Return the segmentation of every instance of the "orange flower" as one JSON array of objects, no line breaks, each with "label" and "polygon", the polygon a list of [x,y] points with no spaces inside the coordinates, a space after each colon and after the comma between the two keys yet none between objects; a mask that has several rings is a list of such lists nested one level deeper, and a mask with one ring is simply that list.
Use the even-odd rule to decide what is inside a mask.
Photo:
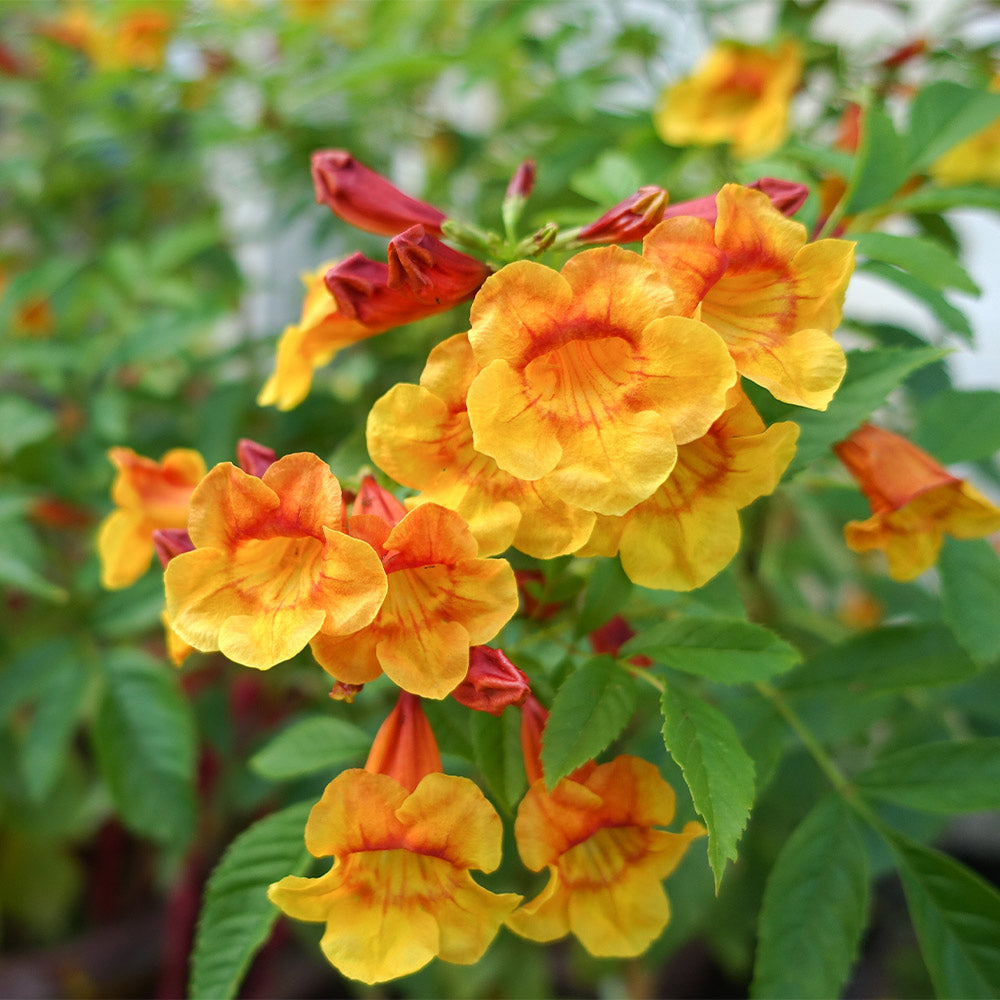
[{"label": "orange flower", "polygon": [[835,453],[858,483],[868,499],[873,513],[867,521],[853,521],[844,526],[847,546],[855,552],[883,549],[888,559],[890,577],[902,581],[912,580],[935,563],[945,534],[958,538],[982,537],[1000,529],[1000,510],[968,483],[950,474],[929,455],[901,436],[869,424],[864,424],[847,439],[834,446]]},{"label": "orange flower", "polygon": [[296,654],[311,640],[353,632],[372,621],[386,593],[386,580],[378,556],[365,542],[342,533],[341,488],[326,464],[313,454],[297,453],[278,459],[259,479],[226,462],[216,466],[205,478],[191,499],[189,534],[196,549],[173,556],[165,572],[167,610],[174,630],[180,638],[201,651],[220,650],[233,661],[263,670]]},{"label": "orange flower", "polygon": [[390,241],[387,251],[387,263],[374,262],[358,252],[328,269],[321,280],[318,272],[306,278],[308,290],[300,323],[285,330],[279,342],[275,371],[258,396],[259,405],[273,404],[284,410],[293,408],[307,396],[315,369],[328,363],[340,349],[393,328],[446,310],[472,296],[490,271],[486,265],[445,245],[416,225]]},{"label": "orange flower", "polygon": [[632,581],[647,588],[686,591],[702,586],[729,563],[738,551],[741,533],[738,511],[774,489],[794,455],[799,427],[789,421],[766,427],[741,389],[731,390],[731,405],[702,438],[679,447],[676,467],[661,487],[650,497],[619,518],[599,517],[590,541],[576,554],[611,556],[619,553],[624,570]]},{"label": "orange flower", "polygon": [[482,957],[505,918],[522,898],[513,894],[492,894],[473,881],[469,869],[493,872],[501,859],[502,826],[499,817],[475,784],[468,779],[442,774],[434,738],[417,699],[405,692],[379,732],[365,768],[345,771],[330,783],[310,813],[305,832],[306,848],[317,857],[333,855],[336,861],[328,873],[318,878],[287,877],[269,887],[268,897],[287,914],[298,919],[327,924],[321,943],[324,955],[344,975],[371,984],[412,973],[436,957],[458,964],[473,964]]},{"label": "orange flower", "polygon": [[637,254],[614,246],[585,251],[571,258],[559,273],[532,261],[515,261],[487,280],[472,304],[469,341],[480,370],[471,382],[466,399],[475,450],[493,457],[499,468],[524,481],[542,480],[564,503],[605,514],[621,514],[651,494],[673,470],[677,445],[701,437],[724,408],[726,390],[736,381],[733,364],[720,338],[702,323],[677,314],[675,292],[654,266]]},{"label": "orange flower", "polygon": [[477,558],[477,543],[460,515],[431,502],[415,508],[394,525],[373,514],[356,514],[347,521],[350,534],[368,542],[381,559],[388,578],[388,593],[374,621],[352,634],[318,636],[311,646],[316,659],[335,679],[352,684],[369,682],[383,672],[402,689],[428,698],[444,698],[463,681],[469,667],[469,647],[490,641],[517,609],[517,589],[512,570],[505,560]]},{"label": "orange flower", "polygon": [[745,159],[763,156],[780,146],[787,132],[789,104],[801,78],[802,66],[800,46],[790,39],[774,51],[733,42],[720,42],[707,55],[692,75],[674,84],[664,92],[654,116],[656,130],[664,141],[675,146],[693,145],[702,146],[729,142],[735,156]]},{"label": "orange flower", "polygon": [[431,501],[454,510],[466,520],[479,545],[479,555],[495,555],[512,545],[537,558],[552,558],[574,551],[586,540],[594,523],[594,513],[575,508],[559,499],[545,481],[525,482],[499,469],[494,459],[475,450],[466,405],[466,391],[479,370],[465,333],[444,341],[432,350],[418,385],[398,384],[374,404],[367,422],[367,448],[374,462],[398,483],[421,491],[420,496],[407,500],[410,506]]},{"label": "orange flower", "polygon": [[549,867],[549,882],[538,896],[507,917],[507,926],[524,937],[545,942],[573,933],[594,956],[623,957],[639,955],[658,937],[670,919],[669,904],[661,883],[678,865],[691,841],[706,833],[700,823],[688,822],[679,835],[655,828],[672,822],[676,796],[654,765],[633,756],[620,756],[603,766],[590,762],[547,792],[542,778],[533,781],[518,810],[515,832],[521,860],[533,872]]},{"label": "orange flower", "polygon": [[808,243],[804,226],[781,215],[764,193],[732,184],[724,186],[717,195],[718,215],[714,228],[706,221],[692,218],[667,219],[645,238],[643,255],[672,275],[681,268],[695,266],[715,249],[724,265],[723,272],[702,297],[700,318],[723,337],[741,374],[765,388],[782,401],[821,410],[827,407],[847,368],[844,353],[831,334],[838,324],[847,284],[854,267],[854,243],[832,238]]},{"label": "orange flower", "polygon": [[190,498],[195,488],[205,475],[205,464],[200,454],[190,449],[171,449],[158,461],[138,455],[130,448],[115,447],[108,452],[109,458],[119,471],[111,490],[116,509],[101,524],[98,535],[98,550],[102,565],[101,576],[102,585],[110,589],[119,589],[131,585],[148,569],[154,554],[154,530],[167,528],[184,529],[187,524]]},{"label": "orange flower", "polygon": [[94,15],[93,5],[79,2],[69,4],[58,20],[45,28],[45,33],[61,43],[84,52],[100,70],[119,70],[131,68],[154,69],[161,67],[172,19],[165,10],[153,5],[130,9],[120,18],[112,5],[107,12],[110,16],[99,18]]}]

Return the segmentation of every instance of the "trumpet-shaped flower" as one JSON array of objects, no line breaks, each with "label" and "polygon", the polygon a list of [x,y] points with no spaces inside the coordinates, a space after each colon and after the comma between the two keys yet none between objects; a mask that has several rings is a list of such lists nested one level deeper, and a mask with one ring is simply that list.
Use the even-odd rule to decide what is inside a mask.
[{"label": "trumpet-shaped flower", "polygon": [[571,505],[606,514],[621,514],[649,495],[668,477],[676,459],[676,446],[701,436],[724,409],[726,392],[735,380],[735,369],[722,340],[704,324],[676,313],[677,294],[658,269],[639,255],[614,246],[579,252],[558,272],[528,260],[512,263],[487,280],[472,304],[469,339],[479,370],[466,393],[474,449],[493,458],[501,470],[526,481],[543,480],[561,500]]},{"label": "trumpet-shaped flower", "polygon": [[502,826],[498,816],[476,785],[467,778],[429,773],[412,792],[390,776],[352,768],[334,778],[310,814],[305,831],[306,848],[316,857],[335,856],[333,868],[320,878],[288,876],[269,887],[268,898],[290,917],[327,924],[320,944],[326,958],[344,975],[372,985],[417,971],[435,957],[457,964],[473,964],[482,957],[503,921],[519,902],[519,895],[490,893],[472,879],[470,869],[493,872],[501,858]]},{"label": "trumpet-shaped flower", "polygon": [[395,525],[374,514],[356,514],[348,520],[348,532],[368,543],[381,559],[388,578],[388,593],[373,621],[351,634],[317,636],[311,647],[319,663],[338,680],[352,684],[369,682],[383,672],[401,688],[424,697],[443,699],[464,680],[469,667],[469,647],[490,641],[516,611],[518,600],[514,575],[506,560],[477,558],[478,545],[461,516],[439,505],[427,503],[409,512]]},{"label": "trumpet-shaped flower", "polygon": [[738,550],[741,533],[738,511],[774,489],[793,456],[800,428],[789,421],[766,427],[741,389],[732,390],[732,404],[701,439],[679,447],[676,467],[662,486],[650,497],[619,518],[599,517],[592,536],[577,555],[620,555],[623,568],[632,581],[648,588],[687,591],[701,586],[728,564]]},{"label": "trumpet-shaped flower", "polygon": [[678,146],[690,145],[703,146],[726,142],[731,144],[734,155],[746,159],[763,156],[777,148],[784,140],[788,126],[788,115],[791,98],[800,81],[802,69],[800,47],[793,41],[786,41],[774,51],[733,42],[721,42],[712,49],[692,75],[675,83],[664,92],[654,117],[654,125],[665,142]]},{"label": "trumpet-shaped flower", "polygon": [[112,487],[112,498],[117,507],[101,524],[98,535],[98,550],[101,561],[101,581],[106,588],[117,589],[131,585],[150,567],[154,553],[154,532],[160,529],[183,529],[187,526],[189,504],[193,491],[206,474],[205,462],[197,451],[173,448],[158,461],[138,455],[132,449],[117,447],[109,450],[109,458],[119,471]]},{"label": "trumpet-shaped flower", "polygon": [[372,621],[387,592],[386,578],[377,554],[364,542],[342,532],[341,488],[326,464],[313,454],[298,452],[275,461],[259,479],[225,463],[215,466],[192,496],[188,530],[195,550],[174,555],[165,571],[167,607],[172,627],[180,638],[201,651],[220,650],[233,661],[263,670],[296,654],[311,640],[350,633]]},{"label": "trumpet-shaped flower", "polygon": [[665,927],[671,914],[662,881],[676,868],[691,841],[706,833],[700,824],[690,821],[679,834],[656,829],[673,821],[676,795],[653,764],[632,756],[620,756],[603,766],[590,762],[547,792],[542,778],[534,780],[519,808],[514,832],[523,863],[534,872],[549,868],[549,881],[540,894],[507,917],[507,925],[518,934],[536,941],[549,941],[573,933],[592,955],[626,957],[641,954]]},{"label": "trumpet-shaped flower", "polygon": [[725,265],[721,275],[702,297],[700,319],[720,334],[730,350],[739,372],[783,401],[816,409],[826,409],[846,371],[845,353],[831,335],[838,324],[847,284],[854,267],[854,243],[831,238],[808,243],[804,226],[783,216],[763,192],[726,184],[717,195],[718,216],[713,228],[707,221],[691,218],[667,219],[644,240],[643,255],[670,272],[689,265],[686,261],[709,254],[714,245]]},{"label": "trumpet-shaped flower", "polygon": [[911,580],[935,564],[945,534],[961,539],[982,537],[1000,529],[1000,510],[967,482],[950,474],[929,455],[901,436],[869,424],[864,424],[847,439],[834,446],[835,453],[858,483],[870,502],[873,516],[864,521],[851,521],[844,527],[847,546],[857,553],[880,549],[886,553],[891,578],[902,581]]},{"label": "trumpet-shaped flower", "polygon": [[574,551],[589,537],[595,514],[573,507],[558,498],[545,481],[525,482],[500,469],[492,458],[475,450],[466,404],[466,391],[479,370],[465,333],[446,340],[432,350],[418,385],[398,384],[377,402],[370,413],[367,428],[368,451],[375,463],[397,482],[422,492],[408,503],[435,502],[456,511],[466,520],[479,545],[480,556],[495,555],[512,545],[537,558],[551,558]]}]

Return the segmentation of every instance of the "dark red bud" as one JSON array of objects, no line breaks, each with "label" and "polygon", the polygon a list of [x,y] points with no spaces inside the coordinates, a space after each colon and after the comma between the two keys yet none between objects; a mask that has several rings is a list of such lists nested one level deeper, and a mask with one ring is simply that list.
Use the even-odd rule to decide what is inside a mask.
[{"label": "dark red bud", "polygon": [[509,182],[506,192],[506,199],[512,199],[516,198],[523,199],[528,198],[533,190],[536,172],[535,162],[531,159],[523,161],[518,167]]},{"label": "dark red bud", "polygon": [[420,302],[448,307],[472,296],[491,273],[491,269],[477,259],[453,249],[434,237],[421,226],[414,226],[390,240],[387,251],[389,288],[407,291]]},{"label": "dark red bud", "polygon": [[[603,625],[591,632],[588,637],[591,648],[595,654],[608,654],[617,657],[621,646],[636,634],[621,615],[616,615]],[[651,666],[653,662],[650,658],[643,655],[637,655],[630,658],[630,662],[637,666],[647,667]]]},{"label": "dark red bud", "polygon": [[166,567],[171,559],[176,556],[194,549],[194,545],[186,529],[158,529],[153,532],[154,547],[162,565]]},{"label": "dark red bud", "polygon": [[239,467],[246,473],[261,478],[270,466],[277,458],[275,451],[250,439],[243,438],[237,442],[237,455]]},{"label": "dark red bud", "polygon": [[665,189],[652,185],[642,187],[634,194],[616,205],[603,215],[580,231],[575,239],[579,243],[614,243],[639,241],[662,220],[669,196]]},{"label": "dark red bud", "polygon": [[452,696],[465,707],[499,716],[505,708],[511,705],[522,706],[531,691],[528,676],[512,663],[502,650],[481,645],[470,648],[468,673],[462,683],[452,691]]},{"label": "dark red bud", "polygon": [[321,150],[312,154],[311,167],[317,203],[326,204],[338,217],[364,230],[389,237],[411,226],[419,224],[436,234],[440,234],[440,227],[446,216],[432,205],[406,195],[382,176],[361,164],[345,150]]}]

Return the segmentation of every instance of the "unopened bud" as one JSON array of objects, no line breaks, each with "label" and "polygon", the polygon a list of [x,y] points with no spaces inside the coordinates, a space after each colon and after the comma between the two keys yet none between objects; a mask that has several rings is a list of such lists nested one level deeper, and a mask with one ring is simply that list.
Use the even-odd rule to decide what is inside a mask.
[{"label": "unopened bud", "polygon": [[502,650],[481,645],[470,647],[469,668],[466,677],[452,692],[452,696],[465,707],[499,716],[505,708],[511,705],[522,706],[531,691],[528,676],[512,663]]},{"label": "unopened bud", "polygon": [[635,242],[640,240],[663,219],[669,196],[666,190],[653,185],[640,187],[637,192],[613,207],[603,215],[576,233],[576,242],[582,244],[598,243],[602,244]]},{"label": "unopened bud", "polygon": [[158,529],[153,532],[154,547],[162,565],[166,567],[172,558],[185,552],[192,551],[195,547],[186,529]]},{"label": "unopened bud", "polygon": [[277,456],[274,450],[269,448],[250,439],[243,438],[237,442],[237,455],[239,466],[245,473],[261,478],[267,470],[276,460]]},{"label": "unopened bud", "polygon": [[439,750],[431,727],[421,707],[420,698],[402,690],[396,705],[377,733],[365,765],[365,771],[389,775],[412,792],[425,775],[442,771]]},{"label": "unopened bud", "polygon": [[362,479],[360,487],[353,504],[352,515],[375,515],[392,525],[396,524],[406,515],[406,510],[402,503],[389,492],[380,486],[372,475],[365,475]]},{"label": "unopened bud", "polygon": [[312,154],[311,165],[317,202],[325,204],[339,217],[363,230],[386,236],[392,236],[416,224],[422,225],[430,232],[438,234],[446,215],[432,205],[406,195],[383,177],[360,163],[345,150],[322,150]]},{"label": "unopened bud", "polygon": [[[792,216],[804,202],[809,192],[808,186],[795,182],[772,178],[761,178],[746,186],[752,189],[761,191],[768,196],[774,206],[787,217]],[[698,198],[672,204],[663,213],[663,219],[681,216],[702,218],[715,225],[718,213],[715,193]]]}]

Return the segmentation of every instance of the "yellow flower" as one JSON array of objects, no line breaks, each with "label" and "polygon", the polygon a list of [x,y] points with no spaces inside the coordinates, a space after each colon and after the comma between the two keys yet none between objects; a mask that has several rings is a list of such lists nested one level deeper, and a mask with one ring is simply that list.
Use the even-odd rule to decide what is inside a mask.
[{"label": "yellow flower", "polygon": [[864,424],[847,439],[834,446],[835,453],[858,483],[868,499],[873,513],[866,521],[851,521],[844,527],[847,546],[857,553],[882,549],[888,558],[890,575],[894,580],[907,581],[915,578],[936,562],[945,534],[962,539],[982,537],[1000,529],[1000,510],[968,483],[950,474],[929,455],[901,436],[869,424]]},{"label": "yellow flower", "polygon": [[780,146],[787,133],[790,100],[801,79],[802,62],[799,44],[789,39],[774,51],[733,42],[720,42],[707,55],[692,75],[675,83],[664,92],[654,116],[655,129],[664,141],[675,146],[693,145],[702,146],[728,142],[735,156],[746,159],[763,156]]},{"label": "yellow flower", "polygon": [[188,529],[195,549],[172,557],[165,572],[167,610],[173,630],[181,640],[203,651],[220,650],[233,661],[263,670],[298,653],[310,640],[352,632],[367,625],[376,614],[388,588],[378,555],[364,542],[342,532],[341,490],[329,467],[313,454],[298,452],[275,461],[259,479],[226,462],[218,465],[207,475],[192,497]]},{"label": "yellow flower", "polygon": [[559,273],[534,262],[517,261],[488,278],[472,304],[469,339],[479,370],[466,394],[475,450],[492,457],[501,470],[526,481],[542,480],[564,503],[600,513],[619,515],[650,495],[673,470],[677,445],[701,437],[724,409],[726,392],[736,379],[733,364],[721,339],[704,324],[676,313],[675,294],[654,266],[637,254],[614,246],[585,251],[571,258]]},{"label": "yellow flower", "polygon": [[369,682],[384,672],[400,688],[423,697],[442,699],[463,681],[469,668],[469,647],[488,642],[515,613],[518,601],[514,572],[505,560],[477,558],[477,543],[460,515],[439,505],[430,503],[418,506],[394,525],[376,515],[354,515],[348,521],[349,532],[370,544],[372,552],[380,555],[388,578],[388,593],[373,621],[352,634],[320,635],[311,643],[315,659],[337,680],[352,684]]},{"label": "yellow flower", "polygon": [[115,447],[107,455],[119,471],[112,487],[112,498],[117,508],[101,524],[98,535],[98,550],[101,561],[101,582],[108,589],[118,589],[131,585],[148,569],[154,554],[153,532],[158,529],[171,528],[184,529],[187,524],[190,498],[195,488],[205,475],[205,464],[199,452],[187,449],[171,449],[158,461],[138,455],[130,448]]},{"label": "yellow flower", "polygon": [[328,960],[344,975],[372,985],[417,971],[435,957],[458,964],[473,964],[482,957],[503,921],[521,899],[517,895],[491,893],[472,880],[470,868],[492,873],[501,861],[501,820],[475,784],[466,778],[431,772],[410,792],[391,776],[352,768],[334,778],[310,814],[305,831],[306,848],[316,857],[335,856],[333,868],[319,879],[289,876],[269,887],[269,898],[290,917],[327,924],[320,946]]},{"label": "yellow flower", "polygon": [[620,556],[625,572],[633,582],[648,588],[687,591],[701,586],[728,564],[738,550],[741,534],[738,511],[761,496],[772,493],[793,456],[799,431],[797,424],[785,422],[766,427],[741,389],[736,387],[731,392],[732,404],[703,437],[679,448],[677,465],[665,483],[649,498],[619,518],[599,517],[591,538],[577,555]]},{"label": "yellow flower", "polygon": [[500,553],[512,545],[536,558],[552,558],[574,551],[587,538],[593,526],[595,514],[569,505],[558,498],[543,480],[528,483],[501,470],[492,458],[475,450],[465,401],[468,388],[478,369],[466,334],[456,335],[433,348],[418,385],[400,384],[376,402],[369,416],[367,428],[368,451],[375,463],[398,483],[421,491],[420,497],[407,500],[410,506],[431,501],[456,511],[465,519],[478,543],[480,556]]},{"label": "yellow flower", "polygon": [[643,255],[660,266],[670,281],[679,270],[695,268],[698,277],[709,264],[713,246],[725,268],[702,298],[700,319],[723,337],[741,374],[765,388],[782,401],[821,410],[827,407],[843,377],[847,365],[843,350],[831,336],[839,322],[846,287],[854,267],[854,243],[832,238],[807,243],[806,229],[799,223],[785,218],[762,192],[732,184],[724,186],[717,195],[718,217],[714,227],[706,220],[680,217],[663,222],[645,238]]},{"label": "yellow flower", "polygon": [[133,68],[156,69],[162,66],[169,32],[172,26],[174,12],[165,4],[123,5],[109,5],[103,17],[95,16],[94,4],[74,2],[67,6],[57,21],[47,27],[47,33],[62,43],[83,51],[99,69],[109,71]]},{"label": "yellow flower", "polygon": [[658,937],[670,919],[669,904],[661,882],[676,868],[691,841],[706,834],[702,825],[690,821],[678,835],[656,828],[672,822],[676,797],[653,764],[633,756],[620,756],[605,765],[589,763],[547,792],[542,778],[534,781],[519,808],[514,830],[522,862],[534,872],[549,867],[550,879],[540,894],[507,918],[507,925],[518,934],[536,941],[550,941],[572,932],[594,956],[623,957],[639,955]]}]

